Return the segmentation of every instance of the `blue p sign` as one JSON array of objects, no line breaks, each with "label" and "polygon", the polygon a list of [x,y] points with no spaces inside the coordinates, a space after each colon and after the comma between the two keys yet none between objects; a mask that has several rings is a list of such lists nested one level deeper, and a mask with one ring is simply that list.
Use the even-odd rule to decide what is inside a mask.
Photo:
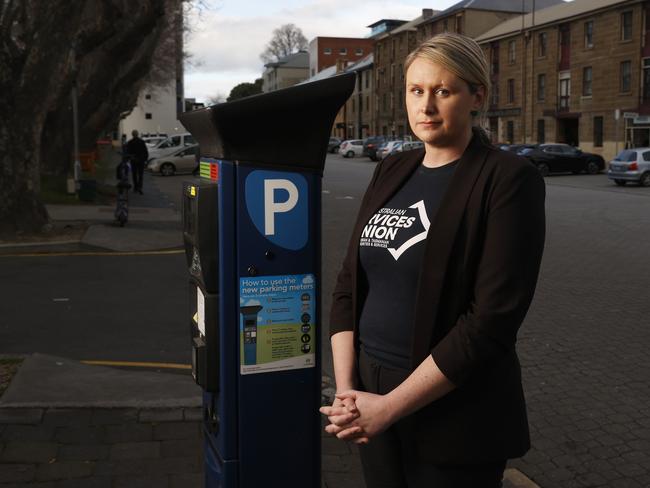
[{"label": "blue p sign", "polygon": [[296,250],[303,248],[307,244],[308,232],[308,186],[304,177],[300,173],[278,172],[259,170],[250,172],[245,182],[245,197],[247,209],[250,217],[258,231],[270,241],[279,246],[287,249]]}]

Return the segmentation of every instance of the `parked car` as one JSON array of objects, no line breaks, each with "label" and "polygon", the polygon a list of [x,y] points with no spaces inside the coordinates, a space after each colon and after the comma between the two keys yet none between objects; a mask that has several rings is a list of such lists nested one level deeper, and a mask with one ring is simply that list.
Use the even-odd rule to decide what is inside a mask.
[{"label": "parked car", "polygon": [[384,145],[377,150],[377,157],[379,161],[384,158],[390,154],[402,145],[404,141],[389,141]]},{"label": "parked car", "polygon": [[421,141],[405,141],[400,147],[399,151],[403,152],[418,149],[420,149],[424,147],[424,143]]},{"label": "parked car", "polygon": [[156,146],[149,150],[149,161],[155,158],[157,158],[175,153],[179,149],[196,144],[194,137],[190,133],[174,134],[156,145]]},{"label": "parked car", "polygon": [[524,149],[535,148],[537,144],[501,144],[497,146],[501,149],[501,150],[518,153]]},{"label": "parked car", "polygon": [[634,182],[646,187],[650,186],[650,147],[645,147],[641,148],[627,149],[620,152],[609,164],[609,168],[606,175],[615,182],[619,186],[623,186],[628,182]]},{"label": "parked car", "polygon": [[197,167],[197,157],[199,153],[199,147],[197,143],[193,145],[179,149],[169,154],[150,160],[148,168],[152,173],[158,173],[164,176],[170,176],[179,173],[192,173]]},{"label": "parked car", "polygon": [[166,135],[159,135],[157,136],[143,136],[142,139],[147,145],[148,149],[152,149],[157,145],[168,138]]},{"label": "parked car", "polygon": [[339,149],[339,153],[345,157],[350,158],[362,154],[363,148],[363,140],[359,139],[354,139],[352,140],[347,140],[342,142]]},{"label": "parked car", "polygon": [[329,139],[328,148],[328,152],[332,153],[336,153],[341,145],[342,139],[337,137],[330,137]]},{"label": "parked car", "polygon": [[540,144],[530,148],[525,148],[519,151],[518,154],[526,157],[535,165],[543,176],[553,173],[562,172],[571,172],[574,174],[578,174],[584,171],[589,174],[596,174],[604,169],[604,160],[600,155],[583,152],[578,148],[565,144],[560,144],[551,143],[547,144]]},{"label": "parked car", "polygon": [[373,161],[377,161],[376,151],[380,145],[388,140],[387,136],[370,136],[364,140],[363,149],[363,155],[370,157]]}]

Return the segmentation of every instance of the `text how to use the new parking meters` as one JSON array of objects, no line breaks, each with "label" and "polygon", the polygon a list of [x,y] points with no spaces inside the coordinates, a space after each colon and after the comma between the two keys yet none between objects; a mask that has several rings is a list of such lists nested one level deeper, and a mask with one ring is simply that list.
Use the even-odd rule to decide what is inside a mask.
[{"label": "text how to use the new parking meters", "polygon": [[[336,114],[354,88],[355,74],[347,74],[182,114],[181,121],[200,143],[200,178],[183,184],[183,229],[190,285],[188,319],[191,340],[193,377],[203,390],[205,479],[206,488],[254,488],[265,486],[312,488],[320,487],[320,388],[321,334],[320,311],[321,181],[329,136]],[[300,142],[287,148],[287,137]]]}]

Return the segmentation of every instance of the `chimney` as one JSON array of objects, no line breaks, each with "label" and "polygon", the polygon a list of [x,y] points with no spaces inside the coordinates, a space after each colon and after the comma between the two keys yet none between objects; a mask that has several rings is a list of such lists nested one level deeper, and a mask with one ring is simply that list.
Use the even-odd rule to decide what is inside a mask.
[{"label": "chimney", "polygon": [[431,18],[433,16],[434,10],[429,8],[423,8],[422,11],[422,18],[425,19]]},{"label": "chimney", "polygon": [[337,74],[342,72],[346,69],[347,65],[347,61],[345,59],[341,59],[340,58],[336,59],[336,72]]}]

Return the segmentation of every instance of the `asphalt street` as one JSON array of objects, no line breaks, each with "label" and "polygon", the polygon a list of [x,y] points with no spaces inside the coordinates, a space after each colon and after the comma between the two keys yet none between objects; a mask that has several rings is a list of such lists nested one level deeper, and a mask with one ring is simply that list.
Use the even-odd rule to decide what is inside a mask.
[{"label": "asphalt street", "polygon": [[[520,332],[518,344],[529,411],[533,448],[523,459],[510,462],[543,488],[604,487],[647,488],[650,484],[650,308],[649,219],[650,189],[633,186],[619,188],[602,175],[547,176],[547,241],[536,295]],[[189,362],[186,319],[187,284],[184,257],[179,254],[139,256],[67,256],[0,258],[0,341],[2,353],[45,353],[78,359]],[[365,158],[345,159],[335,155],[328,156],[323,183],[323,343],[327,346],[327,314],[332,289],[363,191],[376,165]],[[172,191],[164,205],[173,204],[184,176],[147,178],[144,197],[153,199],[158,187],[163,195]],[[324,346],[324,371],[331,372],[330,348]]]}]

